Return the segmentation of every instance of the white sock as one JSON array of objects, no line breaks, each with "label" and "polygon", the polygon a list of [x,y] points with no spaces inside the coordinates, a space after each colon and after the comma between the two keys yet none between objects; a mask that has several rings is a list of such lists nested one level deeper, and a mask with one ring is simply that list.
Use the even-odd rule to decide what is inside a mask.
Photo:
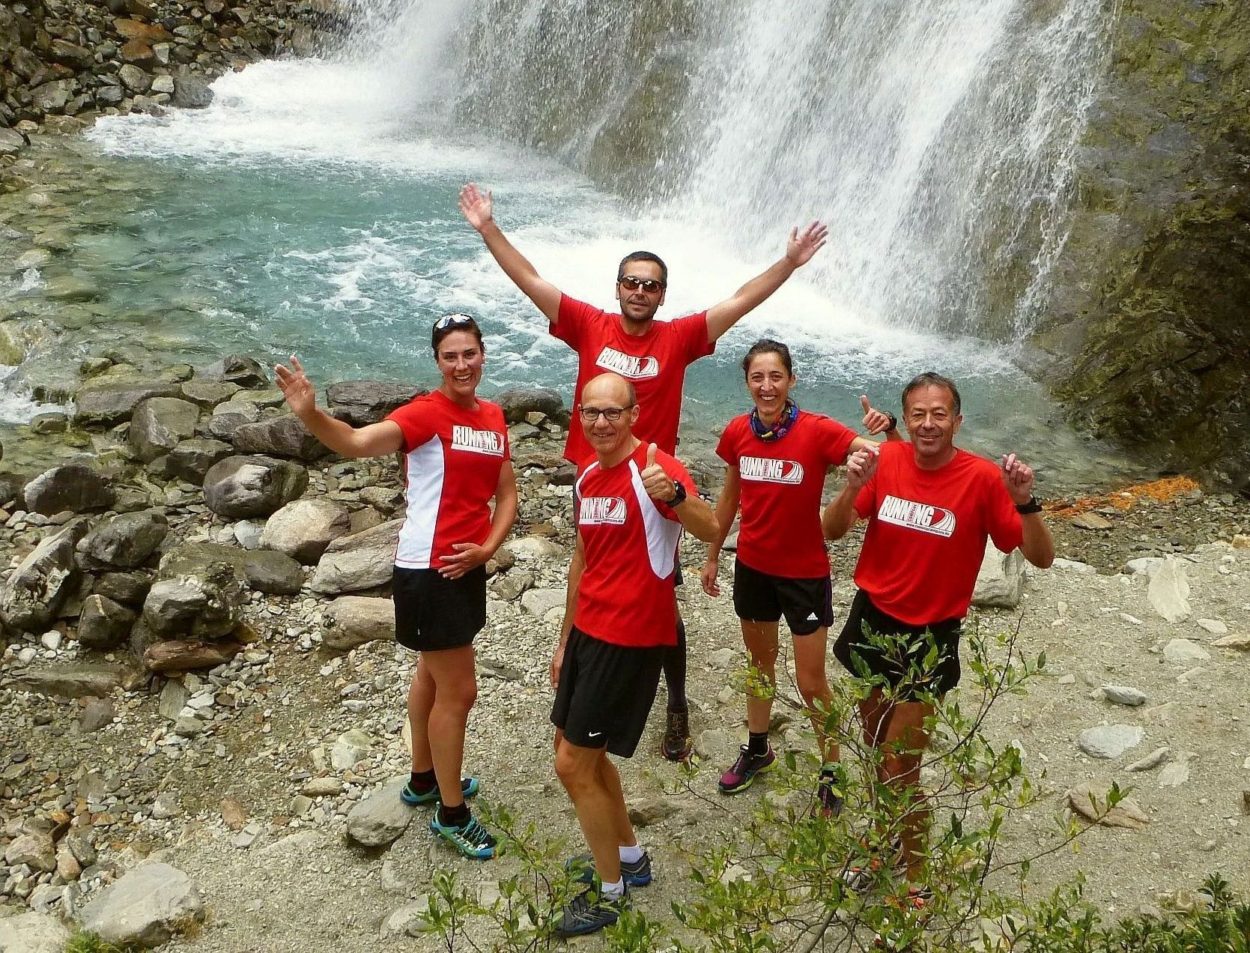
[{"label": "white sock", "polygon": [[636,863],[642,859],[644,852],[640,845],[636,844],[632,846],[618,846],[619,857],[622,862],[631,863]]},{"label": "white sock", "polygon": [[601,885],[601,894],[604,899],[617,900],[624,896],[625,886],[623,877],[614,883],[603,882]]}]

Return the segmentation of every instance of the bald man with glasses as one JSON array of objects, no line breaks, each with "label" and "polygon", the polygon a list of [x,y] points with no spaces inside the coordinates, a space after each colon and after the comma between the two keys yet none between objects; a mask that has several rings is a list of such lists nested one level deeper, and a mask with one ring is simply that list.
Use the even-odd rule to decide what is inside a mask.
[{"label": "bald man with glasses", "polygon": [[[621,310],[613,314],[567,296],[541,276],[498,227],[494,219],[492,194],[469,182],[460,192],[459,207],[506,275],[546,315],[552,334],[578,352],[579,364],[573,404],[580,404],[586,382],[604,372],[616,373],[634,386],[640,411],[634,428],[637,436],[669,454],[676,453],[685,370],[693,362],[712,353],[719,338],[778,289],[796,269],[807,263],[826,242],[827,228],[819,222],[791,231],[785,255],[726,299],[701,312],[668,321],[654,319],[667,294],[668,270],[660,257],[646,250],[626,254],[618,267],[614,294]],[[661,753],[671,761],[684,761],[691,751],[686,692],[686,643],[684,626],[678,617],[677,643],[665,657],[664,670],[668,693],[668,719]],[[594,455],[580,427],[572,426],[566,443],[565,457],[579,467]],[[570,587],[574,589],[580,570],[575,561],[570,568]]]}]

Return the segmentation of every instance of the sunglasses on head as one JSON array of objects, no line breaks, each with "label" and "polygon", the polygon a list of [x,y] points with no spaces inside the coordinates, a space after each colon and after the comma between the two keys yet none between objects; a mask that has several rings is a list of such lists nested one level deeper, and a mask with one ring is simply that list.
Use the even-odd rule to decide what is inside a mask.
[{"label": "sunglasses on head", "polygon": [[634,291],[640,288],[651,295],[664,289],[665,285],[661,281],[654,279],[645,279],[629,275],[618,278],[619,285],[630,291]]},{"label": "sunglasses on head", "polygon": [[473,324],[475,319],[468,315],[453,313],[444,316],[437,320],[434,326],[434,330],[442,330],[454,326]]}]

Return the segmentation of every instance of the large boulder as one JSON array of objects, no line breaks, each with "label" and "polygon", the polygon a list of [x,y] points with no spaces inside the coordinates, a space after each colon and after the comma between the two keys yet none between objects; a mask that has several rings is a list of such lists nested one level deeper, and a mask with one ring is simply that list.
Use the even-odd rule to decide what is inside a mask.
[{"label": "large boulder", "polygon": [[92,592],[131,607],[141,607],[153,581],[151,573],[140,571],[102,573],[95,578]]},{"label": "large boulder", "polygon": [[389,583],[393,574],[394,560],[402,519],[396,519],[353,535],[340,537],[329,545],[318,564],[310,585],[313,591],[325,595],[335,595],[374,588]]},{"label": "large boulder", "polygon": [[380,421],[393,411],[419,395],[426,393],[425,389],[409,385],[370,381],[348,381],[330,385],[326,392],[329,410],[334,416],[355,426],[362,426]]},{"label": "large boulder", "polygon": [[102,650],[111,650],[123,644],[127,639],[137,616],[135,612],[105,596],[94,592],[84,600],[78,623],[77,634],[79,643],[85,647]]},{"label": "large boulder", "polygon": [[230,437],[237,452],[263,454],[312,461],[325,456],[331,451],[312,435],[295,414],[287,414],[279,417],[239,426]]},{"label": "large boulder", "polygon": [[155,634],[167,638],[186,635],[201,639],[214,639],[229,635],[238,623],[243,592],[242,583],[234,565],[226,562],[208,561],[193,575],[170,575],[162,568],[161,578],[153,584],[144,602],[143,619]]},{"label": "large boulder", "polygon": [[137,405],[151,397],[174,397],[180,393],[180,383],[164,380],[126,380],[122,381],[102,379],[90,381],[82,386],[75,395],[75,410],[73,418],[75,425],[82,427],[110,427],[130,419]]},{"label": "large boulder", "polygon": [[394,605],[391,599],[348,595],[335,599],[326,612],[326,628],[323,634],[323,646],[340,651],[348,651],[369,641],[394,639],[396,630]]},{"label": "large boulder", "polygon": [[211,437],[221,440],[230,440],[235,432],[243,425],[257,422],[261,415],[260,408],[253,402],[241,398],[227,401],[215,406],[206,426],[206,430]]},{"label": "large boulder", "polygon": [[174,76],[174,91],[171,104],[177,108],[192,109],[206,108],[212,103],[214,95],[208,84],[203,78],[187,73],[179,73]]},{"label": "large boulder", "polygon": [[975,585],[972,601],[973,605],[985,608],[1015,608],[1019,604],[1023,591],[1025,576],[1023,555],[1018,549],[1004,554],[995,547],[992,541],[988,541]]},{"label": "large boulder", "polygon": [[549,388],[535,387],[507,388],[494,397],[494,401],[502,407],[507,423],[512,424],[525,421],[526,415],[533,412],[540,412],[556,420],[567,420],[568,416],[564,408],[563,401],[559,393]]},{"label": "large boulder", "polygon": [[115,494],[104,477],[90,467],[80,464],[66,464],[48,470],[31,480],[22,491],[27,510],[45,515],[53,515],[67,510],[77,513],[110,508],[115,499]]},{"label": "large boulder", "polygon": [[92,570],[107,569],[133,570],[143,565],[167,537],[169,528],[167,520],[161,512],[150,510],[122,514],[103,521],[86,534],[78,544],[77,549],[83,567]]},{"label": "large boulder", "polygon": [[303,494],[308,482],[307,470],[297,464],[257,455],[239,455],[226,458],[213,466],[205,476],[203,486],[206,505],[216,514],[233,519],[267,516]]},{"label": "large boulder", "polygon": [[82,909],[81,926],[108,943],[150,948],[166,943],[174,935],[205,918],[205,906],[197,885],[182,871],[164,863],[149,863],[136,868],[104,890]]},{"label": "large boulder", "polygon": [[334,501],[318,499],[299,499],[285,505],[271,516],[266,523],[260,539],[260,546],[284,553],[302,563],[313,565],[321,558],[329,544],[350,532],[350,516],[345,507]]},{"label": "large boulder", "polygon": [[194,485],[201,485],[207,472],[218,462],[234,454],[235,450],[230,444],[216,439],[195,437],[180,442],[170,451],[166,463],[166,468],[169,474]]},{"label": "large boulder", "polygon": [[45,538],[25,557],[0,586],[0,619],[16,629],[35,632],[46,628],[56,616],[66,599],[77,590],[80,575],[74,560],[75,546],[86,531],[86,521],[75,520]]},{"label": "large boulder", "polygon": [[63,953],[71,937],[71,931],[53,916],[36,912],[30,912],[0,919],[0,953]]},{"label": "large boulder", "polygon": [[175,397],[154,397],[140,402],[132,416],[128,440],[138,459],[148,462],[170,452],[181,442],[194,436],[200,411],[196,404]]},{"label": "large boulder", "polygon": [[271,550],[246,551],[242,556],[242,568],[247,584],[256,591],[274,595],[294,595],[300,591],[304,582],[304,575],[302,565],[291,557],[283,553]]},{"label": "large boulder", "polygon": [[303,583],[303,570],[299,563],[287,555],[274,551],[246,551],[233,546],[211,543],[188,543],[170,551],[161,560],[159,578],[204,577],[213,565],[226,565],[232,569],[238,582],[264,593],[291,595],[299,591]]},{"label": "large boulder", "polygon": [[228,401],[242,389],[238,385],[230,382],[197,378],[184,382],[181,386],[180,396],[184,399],[192,402],[205,409],[210,409],[221,403]]}]

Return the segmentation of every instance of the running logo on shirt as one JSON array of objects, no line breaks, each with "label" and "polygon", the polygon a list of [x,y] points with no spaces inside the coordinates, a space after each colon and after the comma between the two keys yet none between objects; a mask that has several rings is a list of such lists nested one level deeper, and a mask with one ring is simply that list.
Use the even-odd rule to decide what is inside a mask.
[{"label": "running logo on shirt", "polygon": [[484,430],[476,430],[470,427],[462,425],[454,425],[452,429],[452,438],[451,449],[494,456],[504,456],[504,438],[502,434],[496,432]]},{"label": "running logo on shirt", "polygon": [[625,525],[627,511],[625,499],[618,497],[585,497],[581,501],[578,517],[578,525]]},{"label": "running logo on shirt", "polygon": [[947,538],[952,536],[957,525],[954,512],[944,508],[910,501],[887,495],[882,501],[877,514],[878,519],[889,524]]},{"label": "running logo on shirt", "polygon": [[639,380],[655,378],[660,374],[660,365],[658,359],[652,356],[636,357],[618,351],[610,347],[604,347],[596,360],[596,365],[606,370],[614,372],[630,380]]},{"label": "running logo on shirt", "polygon": [[739,473],[741,479],[752,482],[767,482],[785,484],[800,484],[804,476],[804,468],[799,462],[786,460],[745,456],[739,459]]}]

